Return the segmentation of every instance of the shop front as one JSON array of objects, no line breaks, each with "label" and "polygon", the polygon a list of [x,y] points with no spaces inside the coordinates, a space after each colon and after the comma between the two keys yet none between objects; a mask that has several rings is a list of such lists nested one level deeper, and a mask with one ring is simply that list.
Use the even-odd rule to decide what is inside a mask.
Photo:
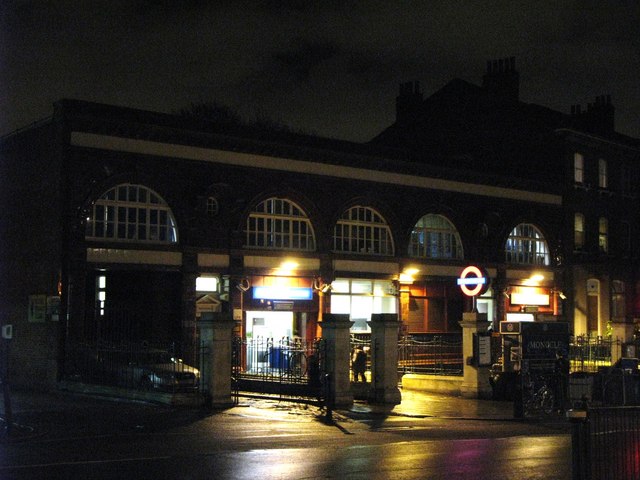
[{"label": "shop front", "polygon": [[510,321],[530,322],[539,321],[555,321],[562,317],[562,298],[563,294],[555,285],[554,273],[550,271],[507,271],[507,285],[503,292],[503,296],[505,308],[505,316],[503,320]]}]

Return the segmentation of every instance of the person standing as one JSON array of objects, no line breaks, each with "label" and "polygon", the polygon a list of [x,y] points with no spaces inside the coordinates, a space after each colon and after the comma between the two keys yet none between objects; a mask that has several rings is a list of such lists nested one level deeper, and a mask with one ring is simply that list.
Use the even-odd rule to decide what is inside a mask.
[{"label": "person standing", "polygon": [[358,346],[353,356],[352,362],[352,366],[354,381],[358,382],[360,378],[362,382],[366,382],[366,376],[365,376],[367,356],[362,346]]}]

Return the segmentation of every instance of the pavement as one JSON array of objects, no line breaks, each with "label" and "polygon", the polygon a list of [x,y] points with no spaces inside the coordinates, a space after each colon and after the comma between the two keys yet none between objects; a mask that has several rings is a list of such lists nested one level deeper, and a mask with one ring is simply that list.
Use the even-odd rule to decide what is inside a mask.
[{"label": "pavement", "polygon": [[[513,415],[513,403],[509,401],[501,401],[465,398],[443,394],[403,389],[401,393],[403,401],[397,405],[372,404],[364,401],[357,401],[349,408],[337,409],[331,412],[334,419],[347,418],[357,421],[368,421],[395,416],[418,418],[433,418],[459,420],[542,422],[563,429],[570,424],[563,415],[557,414],[541,419],[516,419]],[[37,436],[39,431],[47,428],[48,418],[56,416],[64,419],[73,427],[73,419],[81,416],[90,417],[92,412],[103,411],[106,404],[112,410],[139,408],[150,410],[164,408],[189,408],[160,406],[141,401],[126,400],[64,391],[46,392],[18,390],[9,392],[13,425],[7,435],[5,401],[0,397],[0,427],[2,431],[1,440],[19,440]],[[318,406],[312,406],[284,398],[240,394],[239,406],[245,409],[250,408],[268,420],[273,412],[305,413],[317,415],[320,410]]]}]

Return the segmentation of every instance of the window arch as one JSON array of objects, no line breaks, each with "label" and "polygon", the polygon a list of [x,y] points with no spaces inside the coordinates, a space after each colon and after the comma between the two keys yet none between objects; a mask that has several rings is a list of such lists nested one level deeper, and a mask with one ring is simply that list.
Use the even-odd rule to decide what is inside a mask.
[{"label": "window arch", "polygon": [[511,263],[537,265],[550,265],[550,257],[547,243],[539,229],[535,225],[523,223],[516,226],[511,232],[507,240],[505,248],[506,262]]},{"label": "window arch", "polygon": [[337,252],[342,252],[375,255],[394,255],[394,248],[390,229],[386,221],[381,215],[371,208],[363,206],[354,206],[344,212],[334,227],[333,250]]},{"label": "window arch", "polygon": [[172,244],[178,242],[178,234],[175,219],[169,206],[157,193],[142,185],[126,183],[118,185],[105,192],[93,205],[91,213],[87,220],[85,238],[89,240],[106,240],[141,243],[157,243]]},{"label": "window arch", "polygon": [[463,250],[461,241],[457,230],[451,222],[444,216],[435,214],[427,214],[418,220],[412,230],[409,245],[409,255],[415,257],[434,258],[463,259]]},{"label": "window arch", "polygon": [[297,205],[288,199],[271,197],[258,204],[249,215],[246,222],[245,239],[245,246],[273,249],[310,251],[314,251],[316,243],[312,225],[305,212]]}]

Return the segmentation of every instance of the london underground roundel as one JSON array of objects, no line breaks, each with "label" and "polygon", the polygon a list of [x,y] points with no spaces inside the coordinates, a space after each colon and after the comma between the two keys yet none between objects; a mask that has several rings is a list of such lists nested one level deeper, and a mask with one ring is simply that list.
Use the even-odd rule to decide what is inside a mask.
[{"label": "london underground roundel", "polygon": [[483,270],[476,266],[470,265],[465,268],[461,273],[459,278],[457,279],[457,283],[460,287],[463,293],[468,296],[476,296],[486,291],[488,287],[489,279],[487,275]]}]

